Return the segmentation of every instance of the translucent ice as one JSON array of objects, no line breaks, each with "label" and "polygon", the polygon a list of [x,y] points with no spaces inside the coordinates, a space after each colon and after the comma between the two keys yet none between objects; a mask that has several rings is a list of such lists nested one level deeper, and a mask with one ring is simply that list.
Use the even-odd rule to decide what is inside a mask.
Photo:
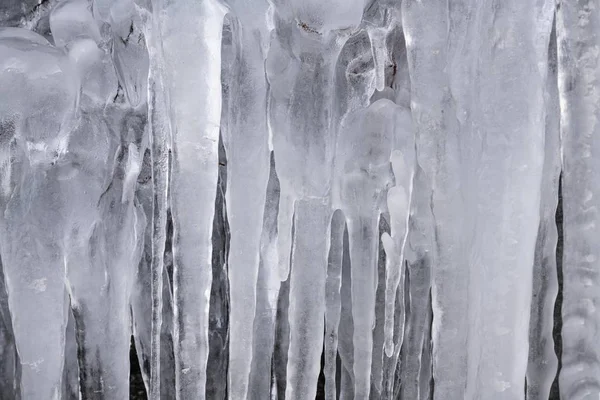
[{"label": "translucent ice", "polygon": [[24,399],[59,399],[61,394],[67,307],[63,261],[65,256],[63,242],[69,211],[69,201],[62,187],[61,177],[62,163],[65,158],[66,145],[73,123],[77,97],[77,86],[72,82],[73,68],[67,57],[40,36],[24,29],[0,29],[0,85],[6,100],[0,101],[0,118],[3,128],[3,152],[5,157],[10,157],[11,168],[4,169],[5,179],[8,183],[2,195],[2,217],[0,221],[0,245],[13,330],[21,368],[21,392]]},{"label": "translucent ice", "polygon": [[600,7],[594,1],[489,0],[0,0],[0,400],[123,399],[145,391],[150,400],[313,400],[462,400],[584,399],[600,395],[597,203],[598,189],[598,74],[600,70]]}]

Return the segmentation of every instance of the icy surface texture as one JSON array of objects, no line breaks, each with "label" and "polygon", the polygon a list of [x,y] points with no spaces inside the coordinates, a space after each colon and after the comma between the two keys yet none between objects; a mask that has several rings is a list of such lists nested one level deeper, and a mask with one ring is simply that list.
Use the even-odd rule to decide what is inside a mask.
[{"label": "icy surface texture", "polygon": [[598,399],[600,395],[600,95],[600,3],[590,0],[71,0],[0,0],[0,400],[150,399],[201,400],[499,400]]}]

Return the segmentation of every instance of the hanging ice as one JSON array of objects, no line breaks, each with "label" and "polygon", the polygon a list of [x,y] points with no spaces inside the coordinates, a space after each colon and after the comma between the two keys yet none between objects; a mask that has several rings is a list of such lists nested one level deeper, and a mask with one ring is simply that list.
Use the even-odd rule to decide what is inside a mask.
[{"label": "hanging ice", "polygon": [[600,5],[593,1],[509,0],[63,0],[0,0],[0,400],[92,399],[121,400],[144,392],[148,399],[209,400],[364,400],[589,399],[600,395],[598,283],[597,193],[600,187],[597,142]]}]

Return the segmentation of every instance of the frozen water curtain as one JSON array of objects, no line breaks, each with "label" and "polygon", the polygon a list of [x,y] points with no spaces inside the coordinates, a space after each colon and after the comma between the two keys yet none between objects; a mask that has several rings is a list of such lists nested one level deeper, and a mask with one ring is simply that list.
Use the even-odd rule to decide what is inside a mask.
[{"label": "frozen water curtain", "polygon": [[600,397],[600,2],[591,0],[0,0],[0,399],[5,400],[314,400],[586,400]]}]

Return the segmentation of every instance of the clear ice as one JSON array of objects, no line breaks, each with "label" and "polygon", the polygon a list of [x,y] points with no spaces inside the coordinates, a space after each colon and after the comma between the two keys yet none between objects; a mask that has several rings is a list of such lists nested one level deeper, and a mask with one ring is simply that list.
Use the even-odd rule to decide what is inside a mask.
[{"label": "clear ice", "polygon": [[600,2],[594,0],[117,0],[0,0],[0,400],[169,400],[584,400],[600,398],[600,144]]}]

